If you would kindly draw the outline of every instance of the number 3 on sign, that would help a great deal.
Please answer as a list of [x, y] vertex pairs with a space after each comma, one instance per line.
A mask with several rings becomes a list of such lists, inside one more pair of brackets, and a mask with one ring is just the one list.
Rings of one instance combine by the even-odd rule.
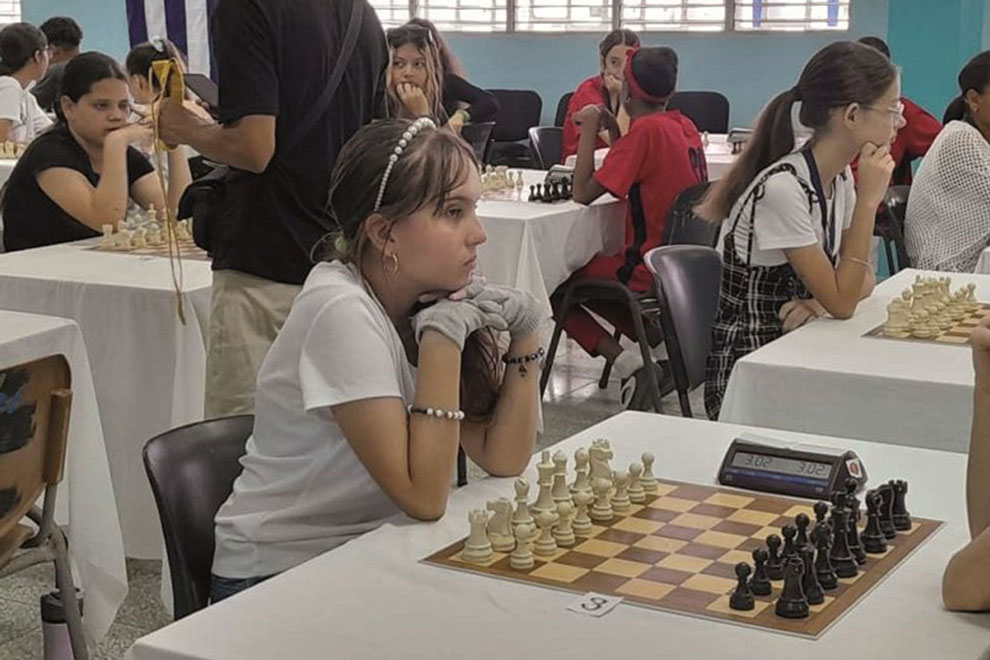
[[567, 609], [571, 611], [596, 617], [600, 617], [608, 613], [623, 600], [622, 598], [603, 595], [592, 592], [588, 592], [576, 601], [568, 605]]

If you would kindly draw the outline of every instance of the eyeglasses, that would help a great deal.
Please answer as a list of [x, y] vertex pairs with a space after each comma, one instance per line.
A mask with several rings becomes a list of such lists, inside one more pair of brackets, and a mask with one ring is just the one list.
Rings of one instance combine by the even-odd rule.
[[863, 106], [867, 109], [887, 113], [897, 118], [903, 118], [905, 107], [903, 103], [899, 101], [894, 107], [880, 108], [872, 106]]

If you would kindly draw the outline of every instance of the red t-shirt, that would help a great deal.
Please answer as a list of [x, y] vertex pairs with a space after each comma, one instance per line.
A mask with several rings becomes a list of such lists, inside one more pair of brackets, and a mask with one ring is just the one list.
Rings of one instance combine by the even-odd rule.
[[[600, 168], [594, 175], [595, 180], [616, 197], [628, 200], [627, 206], [624, 248], [619, 254], [595, 259], [608, 262], [607, 268], [614, 266], [615, 277], [637, 291], [648, 291], [652, 284], [652, 277], [642, 262], [642, 255], [659, 244], [670, 207], [679, 193], [686, 188], [707, 180], [707, 166], [701, 137], [693, 122], [676, 110], [647, 115], [633, 121], [627, 134], [614, 143]], [[632, 190], [638, 186], [644, 218], [637, 218], [633, 208]]]
[[[895, 162], [895, 169], [892, 175], [890, 185], [910, 184], [912, 180], [912, 161], [925, 155], [936, 137], [942, 128], [941, 122], [922, 108], [907, 98], [903, 98], [905, 126], [899, 130], [895, 139], [891, 146], [891, 155]], [[858, 157], [851, 165], [854, 175], [858, 175]]]
[[[561, 162], [565, 161], [567, 157], [577, 153], [580, 134], [580, 128], [573, 123], [573, 115], [588, 105], [608, 104], [603, 91], [603, 82], [601, 74], [583, 81], [576, 90], [569, 101], [563, 127], [563, 136]], [[599, 137], [596, 141], [596, 149], [609, 146]]]

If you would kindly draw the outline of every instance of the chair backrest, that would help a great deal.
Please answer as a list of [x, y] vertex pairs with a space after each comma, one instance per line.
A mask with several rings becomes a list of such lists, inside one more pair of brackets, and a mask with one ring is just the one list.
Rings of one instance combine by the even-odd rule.
[[495, 122], [479, 122], [464, 125], [461, 130], [461, 136], [472, 148], [479, 163], [483, 165], [487, 163], [490, 147], [493, 140], [492, 136], [495, 124]]
[[729, 103], [727, 98], [720, 93], [711, 91], [685, 91], [683, 92], [675, 92], [670, 99], [667, 108], [673, 110], [678, 110], [693, 121], [699, 131], [713, 133], [728, 133]]
[[234, 481], [241, 471], [239, 460], [245, 452], [246, 442], [253, 430], [254, 415], [239, 415], [200, 422], [177, 428], [152, 438], [145, 446], [143, 453], [144, 464], [158, 508], [172, 580], [175, 620], [207, 606], [209, 597], [214, 546], [214, 518], [219, 508], [231, 493]]
[[567, 92], [561, 96], [558, 103], [555, 116], [555, 121], [554, 125], [558, 127], [563, 127], [570, 101], [574, 93], [572, 92]]
[[907, 252], [904, 236], [904, 225], [906, 210], [910, 192], [910, 185], [901, 185], [890, 186], [885, 194], [884, 204], [888, 226], [888, 233], [894, 243], [898, 262], [898, 270], [911, 267], [911, 262]]
[[[13, 532], [47, 486], [53, 486], [61, 482], [65, 456], [69, 413], [71, 405], [71, 375], [67, 361], [61, 354], [46, 357], [0, 370], [0, 551], [5, 547], [4, 539]], [[45, 500], [46, 514], [54, 515], [54, 503]], [[11, 553], [17, 547], [6, 547]]]
[[644, 256], [645, 263], [654, 276], [661, 313], [660, 318], [675, 383], [679, 391], [688, 391], [704, 382], [706, 364], [710, 346], [712, 329], [719, 303], [722, 262], [719, 253], [711, 247], [689, 245], [655, 247]]
[[710, 182], [703, 182], [682, 190], [671, 206], [665, 223], [661, 240], [661, 245], [679, 245], [686, 244], [712, 247], [716, 244], [720, 230], [720, 225], [703, 219], [694, 214], [693, 209], [702, 199], [710, 186]]
[[533, 161], [543, 170], [549, 170], [552, 166], [561, 162], [563, 134], [563, 129], [559, 127], [540, 126], [530, 128], [528, 132]]
[[528, 129], [539, 124], [542, 110], [542, 99], [535, 91], [527, 90], [515, 90], [493, 89], [489, 91], [498, 99], [499, 109], [495, 117], [494, 140], [499, 141], [519, 141], [528, 139]]

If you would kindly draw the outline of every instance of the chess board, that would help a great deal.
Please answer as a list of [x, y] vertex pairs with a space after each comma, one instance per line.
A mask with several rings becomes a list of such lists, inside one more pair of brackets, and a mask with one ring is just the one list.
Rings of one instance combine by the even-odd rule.
[[[815, 520], [811, 501], [662, 480], [656, 493], [648, 494], [644, 503], [635, 504], [606, 523], [596, 521], [588, 537], [579, 537], [574, 547], [560, 549], [550, 557], [535, 556], [535, 567], [524, 571], [511, 568], [508, 553], [497, 553], [485, 564], [470, 563], [460, 558], [465, 538], [423, 559], [428, 564], [583, 594], [590, 591], [620, 597], [636, 605], [816, 639], [890, 573], [939, 528], [943, 522], [914, 518], [912, 527], [889, 540], [886, 553], [870, 556], [855, 578], [840, 578], [838, 588], [826, 592], [825, 603], [812, 606], [808, 619], [788, 619], [777, 616], [773, 607], [784, 581], [774, 581], [771, 596], [756, 596], [756, 609], [738, 612], [729, 608], [729, 596], [736, 587], [735, 564], [742, 561], [752, 564], [752, 550], [764, 546], [768, 534], [781, 535], [781, 527], [803, 512]], [[860, 526], [865, 526], [865, 512]]]
[[[106, 247], [98, 243], [85, 249], [103, 252], [142, 257], [158, 257], [169, 258], [170, 254], [168, 245], [164, 244], [156, 246], [150, 246], [128, 250], [117, 249], [110, 247]], [[182, 260], [203, 261], [210, 261], [211, 257], [203, 250], [196, 245], [191, 238], [178, 240], [179, 253]]]
[[961, 345], [967, 345], [972, 331], [984, 317], [990, 315], [990, 304], [980, 303], [979, 309], [970, 313], [960, 321], [954, 322], [952, 327], [929, 338], [920, 338], [912, 336], [909, 331], [886, 334], [882, 324], [862, 336], [877, 338], [916, 342], [930, 342]]

